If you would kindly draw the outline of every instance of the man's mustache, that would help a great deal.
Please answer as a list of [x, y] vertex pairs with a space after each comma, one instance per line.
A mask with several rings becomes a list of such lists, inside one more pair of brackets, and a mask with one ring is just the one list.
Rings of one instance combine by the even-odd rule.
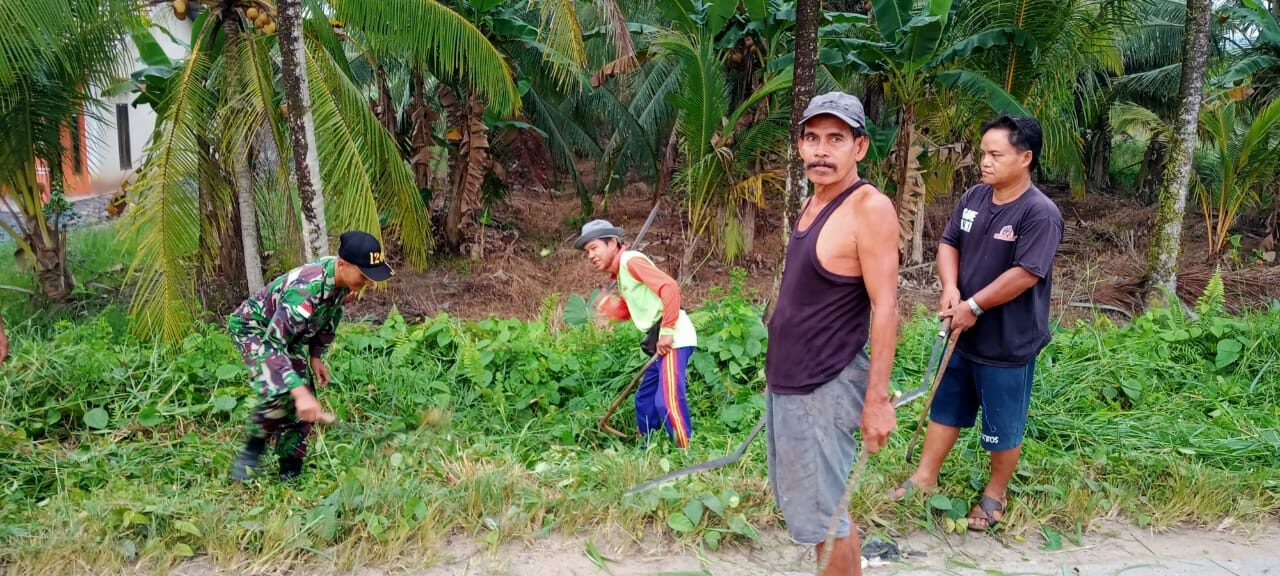
[[833, 170], [837, 168], [833, 164], [823, 161], [815, 161], [806, 164], [806, 169], [812, 169], [820, 167], [828, 168]]

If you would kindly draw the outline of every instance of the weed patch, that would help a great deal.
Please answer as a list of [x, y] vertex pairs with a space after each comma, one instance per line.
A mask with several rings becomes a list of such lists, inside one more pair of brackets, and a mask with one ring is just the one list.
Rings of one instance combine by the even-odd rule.
[[[292, 484], [232, 485], [225, 479], [254, 400], [243, 367], [224, 332], [203, 326], [172, 348], [135, 341], [105, 312], [90, 320], [15, 327], [13, 357], [0, 371], [0, 563], [16, 574], [77, 570], [111, 571], [136, 564], [162, 570], [195, 555], [241, 570], [279, 570], [319, 562], [346, 570], [359, 565], [433, 561], [450, 535], [462, 534], [488, 545], [558, 533], [617, 533], [637, 537], [653, 532], [711, 549], [750, 541], [780, 522], [767, 485], [763, 441], [735, 464], [626, 498], [624, 490], [659, 473], [728, 453], [762, 413], [764, 330], [752, 301], [736, 284], [692, 314], [702, 343], [691, 364], [689, 393], [696, 434], [687, 452], [658, 437], [647, 449], [597, 431], [596, 420], [643, 360], [635, 330], [602, 331], [589, 323], [491, 319], [465, 323], [442, 314], [415, 325], [394, 314], [380, 325], [346, 324], [328, 359], [336, 381], [320, 395], [342, 421], [315, 433], [307, 474]], [[1119, 515], [1156, 527], [1182, 522], [1259, 521], [1280, 511], [1280, 309], [1228, 317], [1212, 288], [1192, 319], [1175, 310], [1156, 310], [1123, 327], [1101, 320], [1058, 329], [1053, 343], [1041, 354], [1026, 443], [1003, 529], [1057, 547], [1100, 517]], [[985, 482], [987, 459], [973, 434], [964, 434], [943, 471], [941, 495], [893, 504], [881, 496], [911, 471], [902, 454], [922, 403], [904, 408], [889, 446], [874, 458], [852, 508], [877, 529], [954, 529]], [[893, 378], [899, 390], [918, 383], [935, 325], [922, 309], [904, 327]], [[616, 417], [629, 430], [629, 412]]]

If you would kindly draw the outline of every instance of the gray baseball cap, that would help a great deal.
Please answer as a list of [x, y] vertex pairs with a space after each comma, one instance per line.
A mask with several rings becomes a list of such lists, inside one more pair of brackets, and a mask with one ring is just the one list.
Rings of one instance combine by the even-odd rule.
[[857, 97], [843, 92], [833, 91], [812, 98], [805, 110], [800, 123], [801, 127], [811, 119], [817, 116], [827, 114], [837, 117], [853, 128], [860, 130], [865, 130], [866, 124], [863, 106]]
[[612, 237], [620, 240], [624, 235], [623, 229], [615, 226], [606, 220], [601, 219], [597, 219], [586, 223], [582, 228], [580, 237], [575, 242], [575, 249], [582, 250], [586, 244], [595, 239]]

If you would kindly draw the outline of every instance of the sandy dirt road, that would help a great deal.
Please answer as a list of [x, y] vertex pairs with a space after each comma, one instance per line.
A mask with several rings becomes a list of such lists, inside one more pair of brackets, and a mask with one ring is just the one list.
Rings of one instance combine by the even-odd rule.
[[[896, 542], [905, 555], [893, 562], [875, 562], [863, 572], [869, 576], [999, 575], [1092, 576], [1280, 576], [1280, 523], [1244, 531], [1210, 531], [1179, 529], [1156, 533], [1129, 524], [1111, 523], [1096, 527], [1077, 544], [1064, 539], [1061, 551], [1043, 551], [1044, 540], [1038, 535], [1023, 542], [984, 535], [966, 535], [947, 539], [921, 532]], [[813, 553], [786, 540], [784, 533], [764, 533], [757, 545], [727, 548], [713, 553], [694, 547], [672, 545], [648, 546], [629, 541], [610, 545], [586, 536], [545, 538], [526, 543], [509, 543], [492, 550], [464, 537], [453, 537], [440, 556], [427, 563], [406, 561], [395, 567], [366, 567], [340, 572], [321, 566], [296, 573], [362, 576], [389, 576], [396, 573], [417, 576], [801, 576], [813, 574]], [[243, 573], [241, 569], [221, 569], [198, 559], [173, 572], [186, 576]], [[587, 553], [588, 547], [598, 552], [595, 561]]]

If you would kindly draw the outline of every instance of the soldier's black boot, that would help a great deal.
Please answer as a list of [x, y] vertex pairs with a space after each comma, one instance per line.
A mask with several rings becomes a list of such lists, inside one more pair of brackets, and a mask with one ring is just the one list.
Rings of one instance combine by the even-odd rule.
[[286, 482], [295, 478], [302, 474], [304, 465], [304, 459], [295, 457], [283, 457], [279, 459], [279, 478], [282, 482]]
[[233, 463], [231, 473], [231, 480], [238, 482], [244, 482], [257, 477], [259, 473], [261, 456], [266, 444], [266, 438], [250, 438], [243, 450], [237, 457]]

